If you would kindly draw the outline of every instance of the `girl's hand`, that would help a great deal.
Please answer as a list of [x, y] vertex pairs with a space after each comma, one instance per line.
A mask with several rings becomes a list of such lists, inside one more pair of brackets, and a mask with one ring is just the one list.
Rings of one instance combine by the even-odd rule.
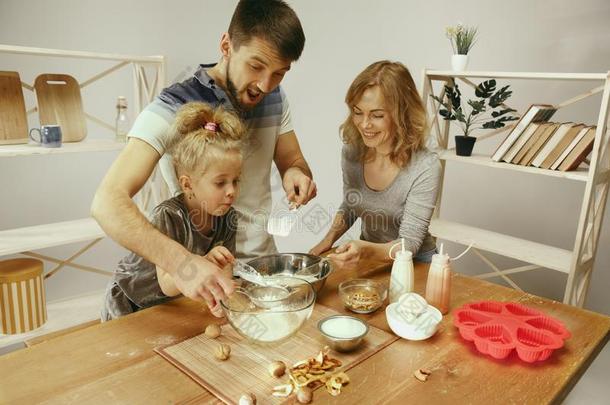
[[225, 267], [229, 264], [233, 263], [235, 259], [234, 257], [226, 247], [222, 246], [216, 246], [209, 251], [204, 257], [221, 268]]
[[340, 246], [336, 249], [334, 253], [328, 255], [327, 257], [337, 264], [340, 268], [351, 269], [355, 269], [359, 262], [364, 252], [364, 245], [362, 241], [354, 240]]

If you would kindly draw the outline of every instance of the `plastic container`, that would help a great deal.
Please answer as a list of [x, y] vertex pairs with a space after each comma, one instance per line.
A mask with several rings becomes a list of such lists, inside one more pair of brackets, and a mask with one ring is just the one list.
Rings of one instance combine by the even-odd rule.
[[531, 363], [548, 359], [555, 350], [561, 348], [565, 342], [571, 335], [563, 323], [536, 310], [515, 302], [481, 301], [467, 304], [453, 312], [453, 323], [459, 330], [460, 334], [465, 340], [473, 342], [478, 351], [497, 359], [506, 359], [512, 351], [516, 350], [518, 357], [525, 362]]
[[[391, 272], [389, 295], [389, 303], [396, 303], [402, 294], [408, 293], [413, 291], [414, 277], [414, 269], [411, 251], [405, 249], [404, 239], [401, 239], [401, 242], [394, 245], [390, 248], [389, 255], [394, 261]], [[395, 256], [392, 256], [393, 249], [397, 246], [401, 246], [401, 250], [396, 252]]]
[[429, 271], [426, 285], [425, 298], [428, 303], [438, 309], [443, 315], [448, 313], [450, 308], [451, 278], [451, 270], [450, 259], [448, 255], [443, 253], [443, 246], [441, 243], [440, 253], [433, 255]]
[[115, 138], [117, 142], [125, 142], [129, 131], [131, 128], [130, 121], [127, 114], [127, 101], [124, 96], [120, 96], [117, 101], [116, 107], [117, 109], [117, 115], [115, 121]]
[[408, 340], [424, 340], [429, 338], [435, 334], [443, 317], [438, 309], [430, 305], [419, 295], [415, 293], [406, 293], [401, 296], [398, 302], [390, 304], [386, 308], [386, 319], [391, 330], [397, 335]]

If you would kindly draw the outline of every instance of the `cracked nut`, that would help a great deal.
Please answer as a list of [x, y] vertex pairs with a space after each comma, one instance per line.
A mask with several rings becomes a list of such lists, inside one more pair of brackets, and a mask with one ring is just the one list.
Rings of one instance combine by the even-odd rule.
[[313, 397], [313, 394], [311, 389], [306, 386], [303, 386], [298, 389], [296, 393], [297, 401], [302, 404], [307, 404], [311, 402]]
[[432, 373], [428, 370], [424, 369], [418, 369], [413, 374], [415, 378], [422, 382], [425, 382], [431, 374]]
[[293, 388], [292, 384], [285, 384], [273, 387], [273, 391], [272, 395], [278, 397], [287, 397], [292, 393], [293, 389]]
[[209, 324], [205, 329], [205, 330], [204, 334], [208, 337], [212, 339], [214, 339], [220, 336], [221, 334], [221, 329], [219, 325], [215, 324]]
[[241, 396], [239, 400], [238, 405], [256, 405], [257, 401], [255, 395], [251, 393], [246, 393]]
[[274, 361], [268, 365], [268, 370], [270, 374], [270, 375], [277, 378], [281, 377], [285, 374], [286, 370], [286, 366], [284, 362], [280, 361]]
[[226, 360], [230, 357], [231, 349], [229, 345], [225, 344], [219, 344], [216, 349], [214, 355], [216, 359], [222, 361]]
[[329, 379], [325, 383], [327, 390], [332, 396], [338, 396], [341, 392], [341, 388], [349, 383], [349, 377], [343, 372], [338, 372], [332, 375], [331, 375]]

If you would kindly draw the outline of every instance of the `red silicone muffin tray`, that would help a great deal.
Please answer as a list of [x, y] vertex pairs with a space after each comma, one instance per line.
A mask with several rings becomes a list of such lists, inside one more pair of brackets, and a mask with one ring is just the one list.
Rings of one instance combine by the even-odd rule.
[[560, 321], [548, 316], [541, 312], [518, 303], [511, 302], [482, 301], [469, 303], [454, 311], [453, 323], [459, 330], [461, 336], [468, 341], [473, 341], [476, 348], [479, 352], [489, 355], [497, 359], [505, 359], [514, 349], [521, 360], [531, 363], [548, 359], [553, 351], [562, 347], [565, 339], [569, 338], [571, 334]]

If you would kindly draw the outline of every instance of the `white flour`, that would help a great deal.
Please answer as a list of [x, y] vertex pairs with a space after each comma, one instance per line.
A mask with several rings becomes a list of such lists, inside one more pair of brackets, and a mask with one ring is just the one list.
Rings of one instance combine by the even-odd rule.
[[300, 314], [294, 313], [283, 313], [263, 312], [255, 314], [245, 314], [236, 316], [233, 321], [234, 325], [244, 334], [253, 339], [264, 342], [273, 342], [288, 337], [296, 330], [307, 315], [307, 310]]

